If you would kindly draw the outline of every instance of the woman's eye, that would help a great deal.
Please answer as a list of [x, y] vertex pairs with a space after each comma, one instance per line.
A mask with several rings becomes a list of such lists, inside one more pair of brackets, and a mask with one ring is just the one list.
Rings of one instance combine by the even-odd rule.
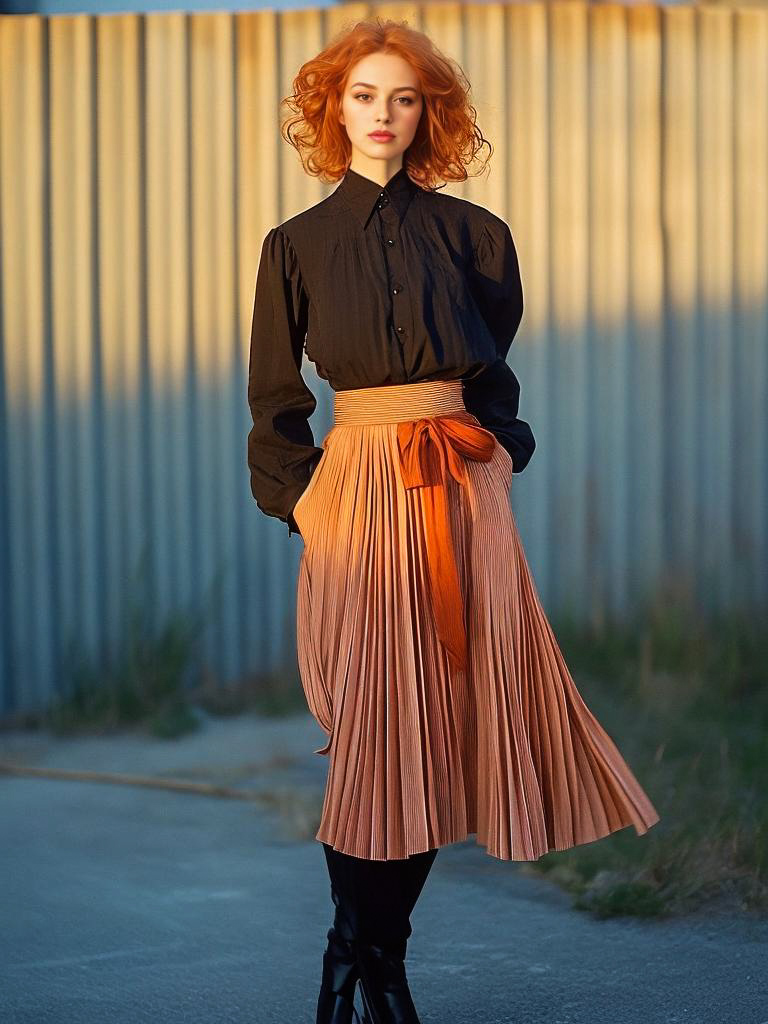
[[[398, 97], [399, 100], [404, 100], [406, 105], [412, 105], [414, 101], [412, 98], [403, 96], [405, 97]], [[355, 94], [353, 98], [360, 100], [366, 98], [370, 98], [370, 94]]]

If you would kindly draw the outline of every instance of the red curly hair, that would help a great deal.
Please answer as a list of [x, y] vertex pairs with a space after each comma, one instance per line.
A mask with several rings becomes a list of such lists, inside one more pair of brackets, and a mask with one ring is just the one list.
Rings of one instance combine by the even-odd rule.
[[318, 55], [302, 65], [292, 83], [293, 92], [280, 102], [294, 112], [281, 126], [282, 138], [297, 149], [306, 172], [326, 182], [337, 182], [346, 173], [351, 157], [351, 145], [344, 126], [339, 120], [343, 93], [349, 72], [358, 60], [372, 53], [396, 54], [408, 61], [417, 73], [424, 100], [422, 115], [413, 140], [403, 155], [403, 163], [410, 177], [422, 187], [432, 189], [438, 182], [465, 181], [469, 176], [465, 168], [472, 163], [483, 146], [488, 146], [490, 158], [493, 149], [476, 124], [476, 111], [469, 99], [470, 85], [458, 64], [438, 51], [429, 38], [403, 21], [399, 22], [374, 17], [341, 30]]

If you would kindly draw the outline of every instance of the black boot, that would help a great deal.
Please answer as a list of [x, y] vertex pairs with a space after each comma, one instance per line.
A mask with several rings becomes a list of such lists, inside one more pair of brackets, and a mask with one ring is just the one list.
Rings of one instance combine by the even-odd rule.
[[357, 1024], [372, 1024], [367, 1014], [362, 1022], [354, 1005], [356, 987], [359, 980], [359, 971], [353, 934], [350, 925], [340, 909], [340, 897], [332, 883], [331, 892], [336, 911], [333, 924], [327, 933], [327, 946], [323, 958], [322, 982], [317, 1005], [316, 1024], [352, 1024], [353, 1014]]
[[339, 899], [337, 907], [352, 933], [360, 973], [361, 991], [367, 1020], [372, 1024], [420, 1024], [410, 992], [405, 971], [406, 944], [412, 932], [409, 919], [436, 855], [436, 849], [403, 860], [376, 861], [353, 857], [335, 850], [327, 844], [323, 844], [332, 886]]
[[358, 959], [361, 975], [361, 992], [366, 1013], [370, 1013], [375, 1024], [419, 1024], [419, 1019], [410, 993], [405, 970], [407, 940], [411, 934], [410, 918], [437, 854], [437, 848], [391, 863], [396, 864], [401, 896], [400, 919], [403, 923], [400, 940], [392, 938], [387, 941], [385, 932], [380, 943], [370, 942], [358, 943]]
[[409, 919], [415, 907], [436, 857], [438, 850], [433, 849], [425, 852], [411, 855], [407, 860], [397, 862], [401, 867], [404, 882], [405, 910]]
[[316, 1020], [317, 1024], [352, 1024], [354, 1018], [357, 1024], [371, 1024], [366, 1020], [361, 1021], [354, 1003], [355, 992], [359, 977], [359, 972], [354, 943], [346, 940], [332, 926], [327, 933], [328, 939], [327, 948], [323, 955], [323, 969], [320, 993], [318, 999]]
[[370, 943], [358, 944], [357, 950], [360, 973], [360, 985], [364, 1008], [374, 1024], [421, 1024], [410, 992], [405, 969], [405, 942], [398, 946], [381, 946]]

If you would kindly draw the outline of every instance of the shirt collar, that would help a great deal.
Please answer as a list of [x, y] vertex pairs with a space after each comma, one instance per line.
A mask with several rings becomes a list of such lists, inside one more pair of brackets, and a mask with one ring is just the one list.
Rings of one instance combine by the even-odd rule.
[[399, 221], [401, 221], [413, 196], [422, 189], [408, 175], [404, 165], [394, 174], [384, 186], [348, 168], [336, 191], [354, 215], [362, 227], [366, 227], [382, 195], [386, 196], [398, 215]]

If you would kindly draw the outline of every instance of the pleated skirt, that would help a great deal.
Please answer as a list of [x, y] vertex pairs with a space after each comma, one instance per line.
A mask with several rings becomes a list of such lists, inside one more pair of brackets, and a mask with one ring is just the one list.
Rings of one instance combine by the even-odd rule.
[[524, 552], [509, 499], [513, 468], [511, 456], [464, 406], [461, 381], [430, 381], [334, 393], [334, 423], [322, 443], [323, 453], [293, 512], [304, 542], [297, 581], [297, 657], [307, 705], [328, 739], [315, 753], [329, 759], [318, 839], [347, 854], [374, 860], [399, 859], [474, 836], [489, 855], [502, 860], [536, 860], [545, 853], [591, 842], [631, 824], [642, 836], [660, 817], [616, 746], [581, 698], [544, 612]]

